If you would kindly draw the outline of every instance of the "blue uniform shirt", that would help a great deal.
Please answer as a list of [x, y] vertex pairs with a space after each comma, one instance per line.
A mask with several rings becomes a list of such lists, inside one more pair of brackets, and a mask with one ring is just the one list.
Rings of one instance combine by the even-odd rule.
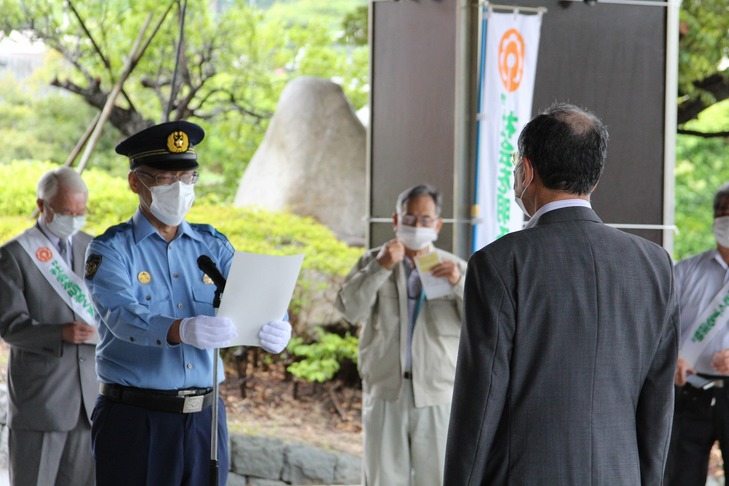
[[[100, 381], [142, 388], [168, 390], [212, 386], [212, 351], [199, 349], [187, 344], [168, 344], [167, 330], [176, 319], [201, 315], [215, 315], [213, 304], [215, 285], [203, 281], [203, 272], [197, 267], [197, 257], [207, 254], [217, 265], [222, 274], [227, 277], [235, 250], [225, 236], [210, 226], [182, 222], [174, 239], [168, 244], [139, 209], [130, 221], [112, 227], [92, 241], [87, 250], [87, 262], [95, 262], [98, 266], [87, 264], [86, 282], [101, 320], [99, 330], [100, 340], [96, 353], [96, 369]], [[223, 380], [222, 363], [218, 359], [219, 375]]]

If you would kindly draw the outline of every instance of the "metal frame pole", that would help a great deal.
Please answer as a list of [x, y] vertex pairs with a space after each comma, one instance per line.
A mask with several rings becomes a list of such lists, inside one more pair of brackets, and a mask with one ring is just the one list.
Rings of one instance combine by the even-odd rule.
[[[213, 396], [211, 426], [210, 481], [210, 486], [218, 486], [219, 471], [218, 450], [218, 400], [219, 394], [218, 371], [219, 348], [215, 347], [212, 352], [213, 370]], [[216, 288], [213, 301], [213, 306], [217, 313], [221, 300], [222, 289], [216, 283]]]
[[217, 442], [218, 434], [218, 397], [219, 393], [218, 374], [218, 366], [219, 348], [213, 348], [213, 401], [212, 408], [211, 431], [211, 452], [210, 475], [210, 486], [218, 486], [219, 469], [218, 456], [218, 446]]

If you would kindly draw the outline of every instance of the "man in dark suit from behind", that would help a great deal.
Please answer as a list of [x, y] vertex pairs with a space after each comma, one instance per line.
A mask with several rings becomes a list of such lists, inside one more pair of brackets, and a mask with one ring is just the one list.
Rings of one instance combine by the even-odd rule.
[[48, 485], [92, 486], [94, 482], [94, 465], [91, 447], [90, 419], [98, 391], [94, 360], [95, 346], [86, 342], [95, 340], [95, 316], [88, 291], [83, 283], [84, 255], [92, 236], [78, 230], [85, 225], [88, 191], [80, 175], [72, 168], [62, 167], [47, 172], [40, 178], [37, 188], [37, 205], [40, 213], [36, 224], [0, 248], [0, 336], [11, 346], [8, 367], [9, 415], [9, 465], [10, 481], [13, 486]]
[[461, 338], [446, 454], [445, 485], [661, 485], [669, 440], [673, 402], [673, 377], [676, 363], [679, 319], [670, 257], [665, 250], [651, 242], [604, 225], [590, 206], [590, 195], [597, 184], [604, 166], [608, 136], [605, 126], [593, 114], [571, 105], [557, 103], [528, 123], [520, 134], [515, 163], [515, 196], [530, 219], [524, 230], [506, 235], [475, 253], [469, 261], [464, 294], [465, 315]]

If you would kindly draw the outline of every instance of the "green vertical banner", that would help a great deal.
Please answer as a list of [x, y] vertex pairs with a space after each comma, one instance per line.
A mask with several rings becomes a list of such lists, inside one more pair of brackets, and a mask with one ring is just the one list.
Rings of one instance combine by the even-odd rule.
[[538, 9], [535, 14], [522, 14], [517, 8], [508, 13], [496, 13], [491, 6], [483, 11], [480, 65], [476, 184], [474, 207], [474, 215], [479, 223], [474, 226], [474, 251], [502, 236], [523, 227], [523, 214], [514, 201], [512, 153], [517, 151], [517, 138], [523, 126], [531, 117], [532, 105], [543, 9]]

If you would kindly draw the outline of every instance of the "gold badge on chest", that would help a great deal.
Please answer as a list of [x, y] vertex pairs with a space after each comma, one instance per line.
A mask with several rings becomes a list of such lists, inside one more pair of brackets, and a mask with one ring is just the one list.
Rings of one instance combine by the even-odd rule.
[[142, 284], [148, 284], [151, 280], [151, 276], [148, 272], [144, 271], [138, 273], [137, 277], [138, 281]]

